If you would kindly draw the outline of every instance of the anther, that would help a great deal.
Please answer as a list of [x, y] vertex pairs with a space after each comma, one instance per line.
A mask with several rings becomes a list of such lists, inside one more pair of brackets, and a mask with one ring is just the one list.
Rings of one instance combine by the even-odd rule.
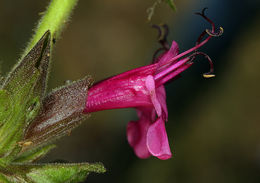
[[18, 142], [18, 145], [22, 147], [26, 147], [31, 145], [34, 143], [31, 141], [20, 141], [22, 142]]
[[208, 35], [214, 37], [218, 37], [222, 35], [224, 31], [223, 27], [219, 27], [219, 31], [217, 32], [212, 32], [211, 30], [207, 29], [205, 31]]
[[203, 75], [204, 78], [210, 78], [215, 77], [215, 74], [211, 74], [205, 73]]
[[210, 71], [206, 73], [203, 74], [203, 77], [206, 78], [210, 78], [215, 77], [214, 70], [214, 65], [212, 60], [211, 59], [206, 53], [202, 52], [196, 52], [191, 55], [193, 57], [197, 55], [203, 55], [208, 61], [210, 65]]

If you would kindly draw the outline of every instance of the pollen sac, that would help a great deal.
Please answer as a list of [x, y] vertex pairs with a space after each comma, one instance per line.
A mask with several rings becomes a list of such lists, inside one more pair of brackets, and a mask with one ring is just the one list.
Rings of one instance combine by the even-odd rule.
[[87, 78], [74, 82], [73, 82], [68, 85], [58, 89], [52, 92], [44, 98], [41, 109], [39, 114], [30, 125], [27, 129], [24, 137], [23, 142], [31, 142], [29, 146], [23, 146], [23, 151], [27, 150], [27, 148], [34, 148], [47, 143], [59, 137], [70, 133], [72, 129], [78, 126], [82, 120], [86, 118], [88, 115], [82, 113], [86, 105], [87, 93], [88, 88], [92, 83], [91, 77], [85, 77]]
[[203, 77], [206, 78], [211, 78], [215, 77], [215, 74], [203, 74]]

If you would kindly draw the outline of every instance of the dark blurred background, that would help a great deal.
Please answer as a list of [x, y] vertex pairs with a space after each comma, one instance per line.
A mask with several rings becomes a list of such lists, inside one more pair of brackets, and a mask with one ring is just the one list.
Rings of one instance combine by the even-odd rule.
[[[170, 27], [169, 40], [175, 40], [179, 43], [180, 51], [184, 51], [193, 46], [200, 33], [210, 26], [204, 20], [193, 14], [208, 6], [207, 15], [219, 26], [224, 26], [224, 35], [213, 39], [205, 46], [201, 50], [209, 54], [214, 61], [217, 78], [205, 79], [200, 75], [208, 70], [208, 64], [202, 57], [198, 57], [195, 65], [183, 74], [181, 78], [167, 85], [167, 101], [169, 113], [169, 121], [166, 125], [171, 148], [176, 154], [171, 160], [163, 161], [153, 158], [142, 160], [137, 158], [128, 144], [126, 138], [126, 126], [128, 121], [137, 119], [135, 109], [127, 109], [106, 111], [95, 113], [81, 126], [73, 131], [71, 136], [60, 139], [57, 143], [58, 147], [54, 150], [42, 161], [47, 162], [61, 159], [70, 162], [103, 162], [107, 169], [107, 173], [100, 175], [92, 174], [88, 177], [87, 182], [163, 183], [220, 183], [260, 182], [260, 84], [260, 54], [260, 0], [199, 0], [195, 1], [181, 0], [175, 0], [178, 11], [174, 13], [165, 4], [157, 8], [151, 23], [167, 23]], [[156, 41], [157, 33], [147, 21], [146, 9], [153, 4], [154, 0], [108, 0], [80, 0], [69, 24], [62, 34], [62, 38], [57, 42], [53, 58], [52, 69], [49, 85], [49, 90], [62, 84], [67, 80], [75, 80], [91, 74], [96, 81], [107, 77], [137, 67], [150, 63], [153, 53], [160, 46]], [[21, 54], [32, 34], [32, 30], [40, 17], [39, 13], [44, 11], [49, 1], [38, 1], [30, 0], [22, 1], [0, 0], [0, 58], [3, 75], [10, 70]]]

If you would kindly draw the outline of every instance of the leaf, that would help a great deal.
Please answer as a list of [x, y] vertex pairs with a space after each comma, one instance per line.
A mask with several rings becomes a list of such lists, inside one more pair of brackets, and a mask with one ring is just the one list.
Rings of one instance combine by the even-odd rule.
[[170, 7], [173, 11], [176, 11], [176, 7], [173, 0], [165, 0], [166, 2]]
[[10, 180], [9, 182], [7, 178], [6, 180], [6, 177], [2, 175], [1, 174], [0, 172], [0, 182], [3, 183], [10, 183]]
[[40, 40], [26, 56], [17, 65], [5, 80], [2, 86], [0, 94], [0, 99], [4, 104], [3, 106], [1, 102], [0, 117], [1, 121], [0, 128], [0, 160], [4, 158], [11, 160], [18, 153], [20, 148], [18, 143], [23, 137], [24, 128], [33, 120], [38, 113], [40, 108], [40, 104], [42, 99], [45, 94], [45, 90], [46, 86], [50, 53], [50, 32], [46, 32]]
[[97, 173], [104, 173], [106, 168], [100, 163], [91, 164], [87, 163], [60, 164], [55, 163], [53, 164], [13, 164], [5, 169], [6, 170], [0, 169], [0, 181], [2, 172], [2, 180], [8, 181], [14, 183], [22, 182], [27, 183], [76, 183], [85, 180], [88, 174], [92, 172]]
[[87, 78], [72, 83], [68, 85], [58, 89], [50, 93], [43, 101], [43, 105], [41, 110], [39, 114], [26, 130], [24, 139], [22, 143], [26, 143], [31, 142], [29, 146], [23, 146], [23, 151], [42, 145], [59, 137], [70, 133], [72, 129], [78, 126], [88, 115], [82, 113], [85, 108], [87, 97], [87, 92], [89, 87], [92, 83], [90, 77], [85, 77]]
[[52, 164], [46, 165], [41, 167], [41, 166], [32, 168], [30, 173], [27, 174], [27, 177], [31, 178], [35, 183], [62, 183], [66, 182], [71, 183], [77, 182], [84, 181], [89, 173], [93, 172], [98, 173], [104, 173], [105, 169], [103, 165], [99, 163], [95, 164], [82, 163], [78, 164]]
[[[148, 18], [147, 16], [148, 21], [152, 21], [151, 20], [155, 12], [156, 7], [160, 4], [162, 3], [162, 2], [162, 0], [156, 0], [151, 7], [150, 6], [147, 10]], [[168, 4], [173, 11], [176, 11], [176, 7], [173, 1], [174, 0], [163, 0], [163, 3], [164, 2]]]

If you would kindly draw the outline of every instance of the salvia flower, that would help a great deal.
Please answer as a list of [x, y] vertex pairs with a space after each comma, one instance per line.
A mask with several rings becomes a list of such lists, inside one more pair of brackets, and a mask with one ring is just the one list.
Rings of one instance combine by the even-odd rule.
[[[129, 121], [127, 128], [127, 138], [130, 145], [133, 148], [136, 155], [141, 158], [146, 158], [153, 156], [163, 160], [168, 159], [172, 156], [165, 127], [165, 123], [168, 119], [168, 114], [166, 102], [166, 94], [164, 84], [177, 78], [184, 71], [191, 66], [194, 62], [196, 55], [203, 55], [210, 62], [210, 72], [205, 74], [204, 77], [213, 77], [213, 64], [210, 57], [206, 54], [197, 50], [209, 41], [212, 37], [221, 35], [223, 31], [221, 27], [219, 32], [216, 32], [214, 23], [204, 15], [204, 9], [201, 13], [197, 13], [212, 24], [211, 30], [205, 30], [199, 37], [195, 46], [184, 52], [180, 53], [177, 43], [174, 40], [169, 47], [165, 36], [160, 36], [159, 42], [164, 46], [158, 50], [163, 50], [162, 54], [154, 58], [151, 64], [131, 70], [98, 82], [91, 86], [91, 79], [87, 78], [67, 85], [52, 92], [44, 98], [39, 114], [26, 128], [24, 138], [19, 144], [22, 148], [22, 152], [26, 153], [32, 149], [36, 149], [40, 146], [45, 146], [49, 142], [65, 134], [69, 134], [72, 129], [80, 124], [80, 123], [87, 115], [86, 114], [103, 110], [125, 108], [136, 108], [139, 121]], [[167, 32], [167, 27], [163, 25], [165, 32]], [[204, 40], [204, 36], [207, 36]]]
[[[207, 30], [202, 33], [194, 47], [184, 52], [179, 54], [179, 49], [177, 43], [173, 40], [170, 49], [164, 37], [161, 41], [164, 51], [162, 55], [155, 59], [152, 64], [134, 69], [109, 78], [101, 81], [93, 85], [89, 90], [86, 105], [84, 112], [87, 113], [110, 109], [127, 108], [136, 108], [139, 119], [138, 121], [129, 121], [127, 128], [127, 138], [130, 145], [134, 150], [135, 154], [140, 158], [146, 158], [153, 156], [163, 160], [168, 159], [172, 156], [165, 127], [165, 123], [168, 119], [168, 115], [166, 103], [166, 96], [164, 84], [178, 77], [180, 73], [181, 73], [191, 66], [196, 55], [204, 55], [208, 60], [211, 66], [211, 72], [204, 74], [204, 77], [212, 77], [213, 67], [211, 59], [204, 52], [198, 52], [197, 49], [204, 45], [212, 36], [219, 36], [223, 31], [222, 27], [216, 34], [214, 23], [205, 16], [204, 11], [199, 14], [212, 24], [212, 30]], [[206, 35], [208, 36], [202, 41], [202, 38]]]

